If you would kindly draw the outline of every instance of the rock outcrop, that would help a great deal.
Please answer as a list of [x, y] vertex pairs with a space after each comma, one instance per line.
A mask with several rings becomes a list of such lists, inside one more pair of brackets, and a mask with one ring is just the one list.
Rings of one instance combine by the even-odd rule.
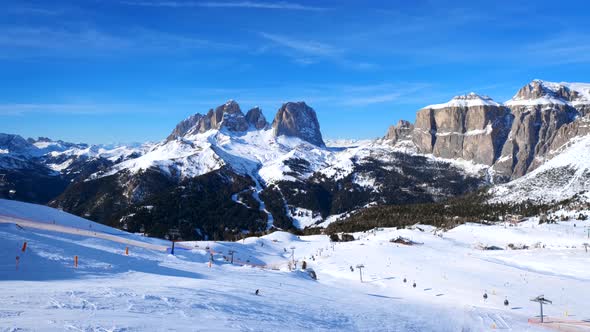
[[511, 118], [509, 110], [488, 97], [471, 93], [467, 95], [457, 96], [447, 103], [428, 106], [418, 111], [412, 139], [421, 153], [430, 153], [443, 158], [459, 158], [481, 164], [492, 165], [499, 156], [510, 128]]
[[206, 115], [195, 114], [184, 120], [179, 123], [168, 137], [167, 141], [187, 135], [191, 135], [205, 132], [212, 129], [226, 129], [235, 132], [243, 132], [248, 130], [250, 125], [247, 119], [242, 112], [238, 104], [235, 101], [231, 100], [215, 109], [210, 109]]
[[590, 104], [587, 91], [582, 88], [587, 85], [564, 83], [554, 83], [535, 80], [520, 89], [512, 99], [505, 103], [511, 110], [514, 120], [508, 139], [502, 150], [502, 155], [494, 167], [495, 171], [501, 175], [512, 178], [518, 178], [533, 170], [543, 163], [553, 150], [561, 146], [575, 137], [587, 133], [586, 129], [576, 119], [582, 119]]
[[203, 117], [204, 116], [198, 113], [188, 117], [188, 118], [178, 123], [172, 132], [167, 138], [168, 141], [177, 138], [175, 137], [180, 137], [184, 136], [187, 132], [196, 126]]
[[202, 133], [212, 129], [220, 129], [225, 128], [230, 131], [235, 131], [237, 132], [246, 131], [249, 127], [248, 123], [238, 104], [235, 101], [231, 100], [226, 103], [218, 107], [214, 110], [210, 110], [199, 123], [198, 132]]
[[403, 120], [399, 120], [397, 124], [389, 127], [387, 132], [384, 138], [386, 140], [390, 140], [393, 145], [401, 141], [412, 141], [412, 134], [414, 130], [414, 126], [409, 121]]
[[268, 125], [267, 121], [263, 114], [261, 109], [259, 107], [255, 107], [255, 108], [250, 109], [247, 113], [245, 117], [250, 126], [251, 126], [255, 129], [259, 130], [261, 129], [265, 129]]
[[286, 136], [297, 137], [315, 145], [321, 147], [325, 146], [320, 130], [320, 128], [315, 111], [303, 102], [287, 102], [279, 109], [272, 124], [275, 136], [285, 135]]
[[535, 169], [576, 138], [590, 134], [590, 84], [582, 83], [556, 83], [534, 80], [523, 87], [505, 104], [496, 103], [491, 98], [473, 93], [455, 97], [447, 103], [427, 106], [417, 112], [416, 120], [413, 126], [405, 121], [390, 127], [385, 137], [395, 143], [410, 136], [414, 145], [418, 152], [451, 159], [462, 159], [492, 166], [498, 180], [507, 180], [517, 178]]

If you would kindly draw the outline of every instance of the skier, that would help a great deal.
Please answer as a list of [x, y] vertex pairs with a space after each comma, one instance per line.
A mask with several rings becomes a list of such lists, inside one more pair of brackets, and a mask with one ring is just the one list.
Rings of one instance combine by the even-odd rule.
[[508, 302], [507, 298], [505, 298], [504, 303], [505, 306], [508, 306], [509, 304], [509, 300]]
[[406, 283], [407, 281], [406, 277], [405, 279], [404, 277], [403, 282]]
[[259, 289], [256, 289], [255, 294], [255, 295], [259, 295]]
[[414, 281], [413, 286], [413, 288], [416, 288], [416, 283]]
[[354, 272], [354, 269], [351, 265], [350, 268], [351, 272]]
[[487, 292], [484, 292], [483, 297], [484, 301], [487, 300], [488, 297]]

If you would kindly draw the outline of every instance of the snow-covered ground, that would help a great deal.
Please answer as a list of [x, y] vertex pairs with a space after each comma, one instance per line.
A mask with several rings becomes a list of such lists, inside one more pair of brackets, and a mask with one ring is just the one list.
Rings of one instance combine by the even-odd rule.
[[[546, 314], [574, 321], [589, 320], [590, 253], [586, 253], [582, 245], [586, 241], [590, 222], [572, 221], [540, 225], [534, 219], [516, 226], [467, 224], [443, 233], [427, 225], [400, 230], [386, 229], [354, 234], [356, 241], [332, 245], [324, 235], [298, 237], [280, 231], [260, 238], [247, 238], [239, 242], [187, 242], [177, 245], [175, 257], [161, 250], [152, 250], [98, 237], [102, 231], [112, 234], [123, 233], [49, 208], [0, 200], [0, 215], [10, 214], [12, 219], [0, 216], [0, 330], [111, 331], [181, 330], [299, 331], [303, 330], [378, 331], [481, 331], [497, 329], [511, 331], [543, 331], [539, 326], [529, 324], [527, 320], [538, 314], [538, 305], [528, 300], [542, 293], [554, 303], [545, 307]], [[96, 231], [92, 234], [73, 234], [54, 231], [52, 225]], [[530, 246], [529, 250], [480, 250], [486, 246], [506, 247], [510, 244]], [[300, 269], [303, 260], [318, 274], [317, 282]], [[419, 244], [408, 246], [389, 242], [400, 235]], [[26, 219], [33, 224], [22, 228], [14, 224], [14, 218]], [[293, 251], [298, 269], [292, 272], [287, 269]], [[144, 238], [145, 243], [169, 246], [169, 242]], [[362, 284], [356, 264], [364, 264]], [[138, 236], [121, 234], [123, 239], [143, 240]], [[209, 251], [214, 253], [213, 264], [209, 268]], [[230, 250], [234, 251], [234, 265], [230, 264]], [[78, 267], [74, 268], [74, 256], [78, 256]], [[28, 246], [23, 254], [22, 247], [26, 240]], [[489, 296], [485, 302], [482, 297], [485, 291]], [[32, 222], [46, 225], [43, 229]], [[20, 257], [17, 271], [16, 256]]]

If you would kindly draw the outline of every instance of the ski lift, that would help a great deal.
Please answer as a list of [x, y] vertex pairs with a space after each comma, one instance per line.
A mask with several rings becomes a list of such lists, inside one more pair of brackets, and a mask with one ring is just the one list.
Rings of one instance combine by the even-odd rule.
[[540, 313], [541, 323], [543, 323], [543, 304], [552, 304], [552, 301], [545, 298], [544, 299], [544, 295], [540, 295], [536, 297], [530, 300], [530, 301], [537, 302], [540, 304]]

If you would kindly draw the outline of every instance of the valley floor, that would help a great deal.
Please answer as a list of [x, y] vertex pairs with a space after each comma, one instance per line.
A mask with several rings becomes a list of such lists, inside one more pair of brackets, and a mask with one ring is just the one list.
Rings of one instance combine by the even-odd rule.
[[[65, 233], [31, 227], [22, 228], [0, 217], [0, 287], [0, 330], [142, 331], [148, 330], [169, 331], [274, 331], [329, 330], [352, 331], [477, 331], [492, 330], [521, 331], [542, 331], [547, 329], [527, 322], [538, 314], [538, 305], [529, 299], [543, 293], [554, 304], [545, 306], [545, 313], [552, 318], [575, 322], [573, 331], [590, 331], [582, 322], [590, 320], [590, 268], [590, 253], [585, 252], [582, 243], [587, 242], [589, 222], [567, 221], [552, 225], [538, 225], [535, 219], [516, 226], [467, 224], [441, 234], [427, 225], [402, 230], [386, 229], [354, 234], [357, 241], [331, 244], [326, 236], [308, 236], [299, 238], [290, 234], [278, 232], [259, 238], [248, 238], [241, 242], [186, 242], [178, 245], [175, 257], [163, 251], [139, 247], [92, 236]], [[530, 245], [529, 250], [480, 250], [485, 246], [506, 247], [509, 243]], [[303, 260], [318, 274], [317, 282], [299, 269]], [[389, 242], [400, 235], [417, 243], [410, 246]], [[287, 267], [293, 250], [298, 270], [290, 272]], [[168, 245], [165, 241], [144, 239], [152, 245]], [[55, 223], [76, 227], [64, 217]], [[356, 264], [364, 264], [362, 284]], [[211, 268], [207, 248], [215, 253]], [[234, 266], [224, 259], [231, 260], [229, 250], [234, 250]], [[79, 257], [78, 267], [74, 268], [74, 255]], [[15, 255], [20, 257], [17, 271]], [[22, 247], [26, 240], [27, 248], [23, 254]], [[135, 240], [142, 237], [129, 235]]]

